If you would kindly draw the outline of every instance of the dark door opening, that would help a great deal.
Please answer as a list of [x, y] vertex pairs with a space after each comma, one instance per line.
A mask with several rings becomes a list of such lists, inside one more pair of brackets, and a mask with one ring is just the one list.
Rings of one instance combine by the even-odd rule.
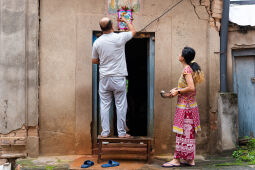
[[[127, 67], [128, 71], [127, 84], [127, 98], [128, 106], [126, 119], [127, 121], [127, 126], [129, 130], [128, 133], [133, 136], [147, 136], [147, 104], [148, 99], [147, 74], [147, 70], [148, 46], [147, 48], [148, 42], [148, 38], [134, 38], [128, 42], [125, 47], [126, 59]], [[114, 106], [113, 110], [114, 114], [114, 135], [117, 135], [116, 109]]]
[[147, 80], [147, 63], [148, 53], [147, 55], [148, 49], [147, 45], [149, 40], [146, 38], [135, 38], [131, 40], [126, 44], [126, 58], [128, 73], [129, 74], [127, 78], [128, 80], [128, 89], [127, 98], [128, 102], [127, 119], [127, 125], [130, 131], [128, 132], [133, 136], [147, 136], [147, 102], [148, 96], [147, 91], [148, 93]]

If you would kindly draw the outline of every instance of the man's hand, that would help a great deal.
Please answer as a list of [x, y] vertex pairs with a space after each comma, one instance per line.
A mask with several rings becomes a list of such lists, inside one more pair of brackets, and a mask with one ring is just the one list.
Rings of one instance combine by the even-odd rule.
[[93, 64], [99, 64], [99, 59], [97, 58], [93, 58], [92, 61]]
[[118, 20], [121, 22], [125, 22], [127, 24], [128, 23], [125, 17], [122, 17]]
[[121, 22], [125, 22], [126, 23], [129, 30], [130, 32], [131, 30], [132, 34], [133, 38], [136, 34], [136, 32], [133, 25], [127, 21], [125, 17], [121, 17], [120, 20]]

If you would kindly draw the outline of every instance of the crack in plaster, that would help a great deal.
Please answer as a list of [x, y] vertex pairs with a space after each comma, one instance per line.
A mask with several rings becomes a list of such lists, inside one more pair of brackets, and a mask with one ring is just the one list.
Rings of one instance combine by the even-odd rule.
[[[191, 1], [193, 0], [190, 0], [190, 4], [193, 6], [194, 12], [198, 18], [200, 20], [204, 20], [209, 21], [209, 19], [204, 19], [200, 17], [196, 10], [196, 5]], [[205, 8], [207, 7], [206, 6], [201, 4], [201, 2], [201, 0], [200, 0], [199, 4], [200, 3], [199, 7], [200, 6], [204, 6]], [[210, 19], [210, 16], [207, 10], [206, 8], [207, 14], [208, 13]]]
[[212, 5], [213, 1], [216, 1], [214, 0], [208, 0], [208, 5], [204, 5], [203, 3], [207, 3], [202, 1], [204, 0], [199, 0], [199, 4], [198, 6], [204, 7], [207, 13], [209, 18], [205, 19], [206, 18], [201, 18], [198, 13], [197, 10], [197, 5], [195, 3], [194, 4], [192, 0], [189, 0], [194, 10], [194, 12], [199, 20], [203, 20], [211, 22], [213, 22], [213, 28], [214, 26], [217, 30], [218, 32], [219, 30], [219, 29], [216, 23], [216, 18], [215, 18], [211, 15], [213, 15], [213, 11], [212, 7], [213, 9]]

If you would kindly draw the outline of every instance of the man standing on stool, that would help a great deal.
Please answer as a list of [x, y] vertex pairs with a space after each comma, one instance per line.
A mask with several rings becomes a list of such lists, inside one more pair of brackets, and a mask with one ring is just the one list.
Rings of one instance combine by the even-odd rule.
[[92, 64], [99, 64], [99, 72], [100, 78], [99, 83], [100, 107], [101, 120], [102, 130], [101, 137], [108, 137], [110, 133], [109, 112], [112, 100], [114, 95], [117, 114], [117, 124], [118, 136], [122, 138], [127, 138], [131, 136], [126, 133], [126, 117], [127, 109], [126, 86], [126, 76], [128, 76], [125, 54], [125, 43], [131, 39], [135, 36], [136, 32], [132, 24], [128, 22], [124, 17], [119, 20], [126, 23], [128, 27], [129, 31], [120, 33], [114, 33], [112, 21], [109, 18], [105, 17], [100, 20], [99, 24], [104, 34], [101, 36], [94, 42], [92, 52]]

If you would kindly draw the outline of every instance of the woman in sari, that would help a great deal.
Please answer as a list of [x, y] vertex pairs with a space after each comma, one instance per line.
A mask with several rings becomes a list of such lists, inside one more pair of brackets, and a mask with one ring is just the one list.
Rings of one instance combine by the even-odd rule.
[[176, 134], [176, 147], [173, 160], [162, 165], [164, 167], [171, 167], [180, 166], [181, 162], [180, 161], [181, 159], [185, 160], [185, 164], [190, 166], [194, 166], [195, 164], [194, 158], [196, 149], [195, 138], [195, 133], [201, 130], [200, 125], [199, 112], [195, 96], [196, 96], [196, 85], [204, 80], [204, 77], [200, 67], [194, 60], [195, 56], [195, 52], [193, 48], [189, 47], [185, 47], [182, 51], [182, 55], [179, 56], [179, 60], [183, 66], [183, 71], [178, 82], [178, 87], [171, 90], [170, 93], [166, 93], [165, 96], [169, 97], [173, 97], [178, 96], [176, 111], [174, 119], [173, 130]]

